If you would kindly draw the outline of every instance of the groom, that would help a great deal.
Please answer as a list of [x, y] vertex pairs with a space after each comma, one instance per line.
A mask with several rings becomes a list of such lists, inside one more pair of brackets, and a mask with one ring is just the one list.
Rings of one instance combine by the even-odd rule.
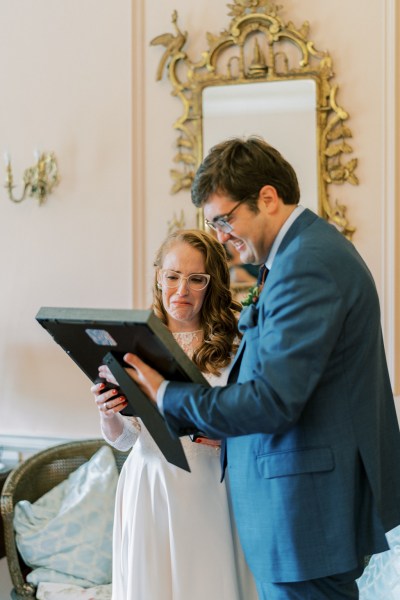
[[132, 354], [126, 355], [126, 362], [135, 368], [134, 378], [154, 401], [156, 397], [171, 430], [179, 435], [196, 428], [213, 438], [226, 438], [225, 451], [235, 517], [245, 555], [256, 580], [261, 600], [330, 600], [359, 598], [355, 580], [362, 574], [365, 556], [388, 549], [385, 533], [400, 523], [400, 437], [382, 339], [378, 296], [370, 272], [352, 244], [330, 224], [299, 204], [300, 193], [295, 172], [278, 151], [257, 137], [245, 140], [231, 139], [214, 147], [199, 168], [191, 191], [195, 206], [203, 207], [206, 224], [215, 230], [221, 243], [232, 242], [243, 263], [266, 264], [268, 275], [258, 300], [243, 311], [239, 324], [243, 337], [226, 387], [206, 389], [199, 385], [163, 381], [161, 376]]

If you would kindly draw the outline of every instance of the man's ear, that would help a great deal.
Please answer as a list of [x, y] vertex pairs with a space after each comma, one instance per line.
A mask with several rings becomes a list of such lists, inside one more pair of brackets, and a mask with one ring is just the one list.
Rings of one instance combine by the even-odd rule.
[[276, 188], [270, 185], [266, 185], [261, 188], [259, 195], [259, 201], [263, 204], [270, 214], [274, 214], [279, 208], [279, 197]]

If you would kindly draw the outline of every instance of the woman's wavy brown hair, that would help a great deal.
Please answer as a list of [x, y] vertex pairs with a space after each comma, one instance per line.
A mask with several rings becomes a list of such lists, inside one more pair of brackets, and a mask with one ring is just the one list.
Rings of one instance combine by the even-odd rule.
[[200, 314], [200, 322], [203, 333], [203, 342], [196, 350], [192, 359], [201, 371], [219, 375], [221, 369], [229, 364], [232, 358], [232, 353], [236, 352], [237, 348], [238, 333], [236, 312], [241, 311], [241, 305], [233, 299], [230, 289], [230, 275], [224, 247], [210, 234], [204, 231], [192, 229], [194, 230], [179, 230], [170, 234], [163, 243], [157, 252], [154, 264], [156, 268], [153, 291], [153, 311], [167, 325], [167, 314], [163, 305], [162, 292], [157, 285], [158, 270], [162, 268], [165, 257], [177, 243], [185, 243], [201, 252], [205, 261], [205, 272], [211, 275], [210, 283], [207, 288]]

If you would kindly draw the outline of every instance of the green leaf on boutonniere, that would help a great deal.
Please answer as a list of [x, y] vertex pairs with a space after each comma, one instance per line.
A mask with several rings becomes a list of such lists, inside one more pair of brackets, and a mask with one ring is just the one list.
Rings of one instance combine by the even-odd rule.
[[242, 306], [248, 306], [256, 303], [258, 300], [260, 292], [259, 287], [257, 284], [249, 289], [248, 295], [241, 301]]

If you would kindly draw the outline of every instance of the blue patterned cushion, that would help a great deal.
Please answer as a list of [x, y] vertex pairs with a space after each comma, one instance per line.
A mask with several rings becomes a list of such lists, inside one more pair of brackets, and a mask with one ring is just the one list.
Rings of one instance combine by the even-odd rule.
[[112, 534], [114, 503], [118, 472], [113, 454], [109, 446], [103, 446], [92, 458], [81, 466], [64, 481], [54, 488], [33, 504], [27, 501], [22, 501], [16, 504], [14, 522], [17, 547], [26, 564], [32, 567], [33, 571], [27, 577], [28, 581], [36, 585], [41, 581], [47, 581], [64, 583], [69, 582], [88, 587], [111, 582]]
[[360, 600], [400, 600], [400, 526], [392, 530], [387, 535], [390, 550], [372, 556], [369, 563], [364, 572], [357, 582], [360, 594]]

